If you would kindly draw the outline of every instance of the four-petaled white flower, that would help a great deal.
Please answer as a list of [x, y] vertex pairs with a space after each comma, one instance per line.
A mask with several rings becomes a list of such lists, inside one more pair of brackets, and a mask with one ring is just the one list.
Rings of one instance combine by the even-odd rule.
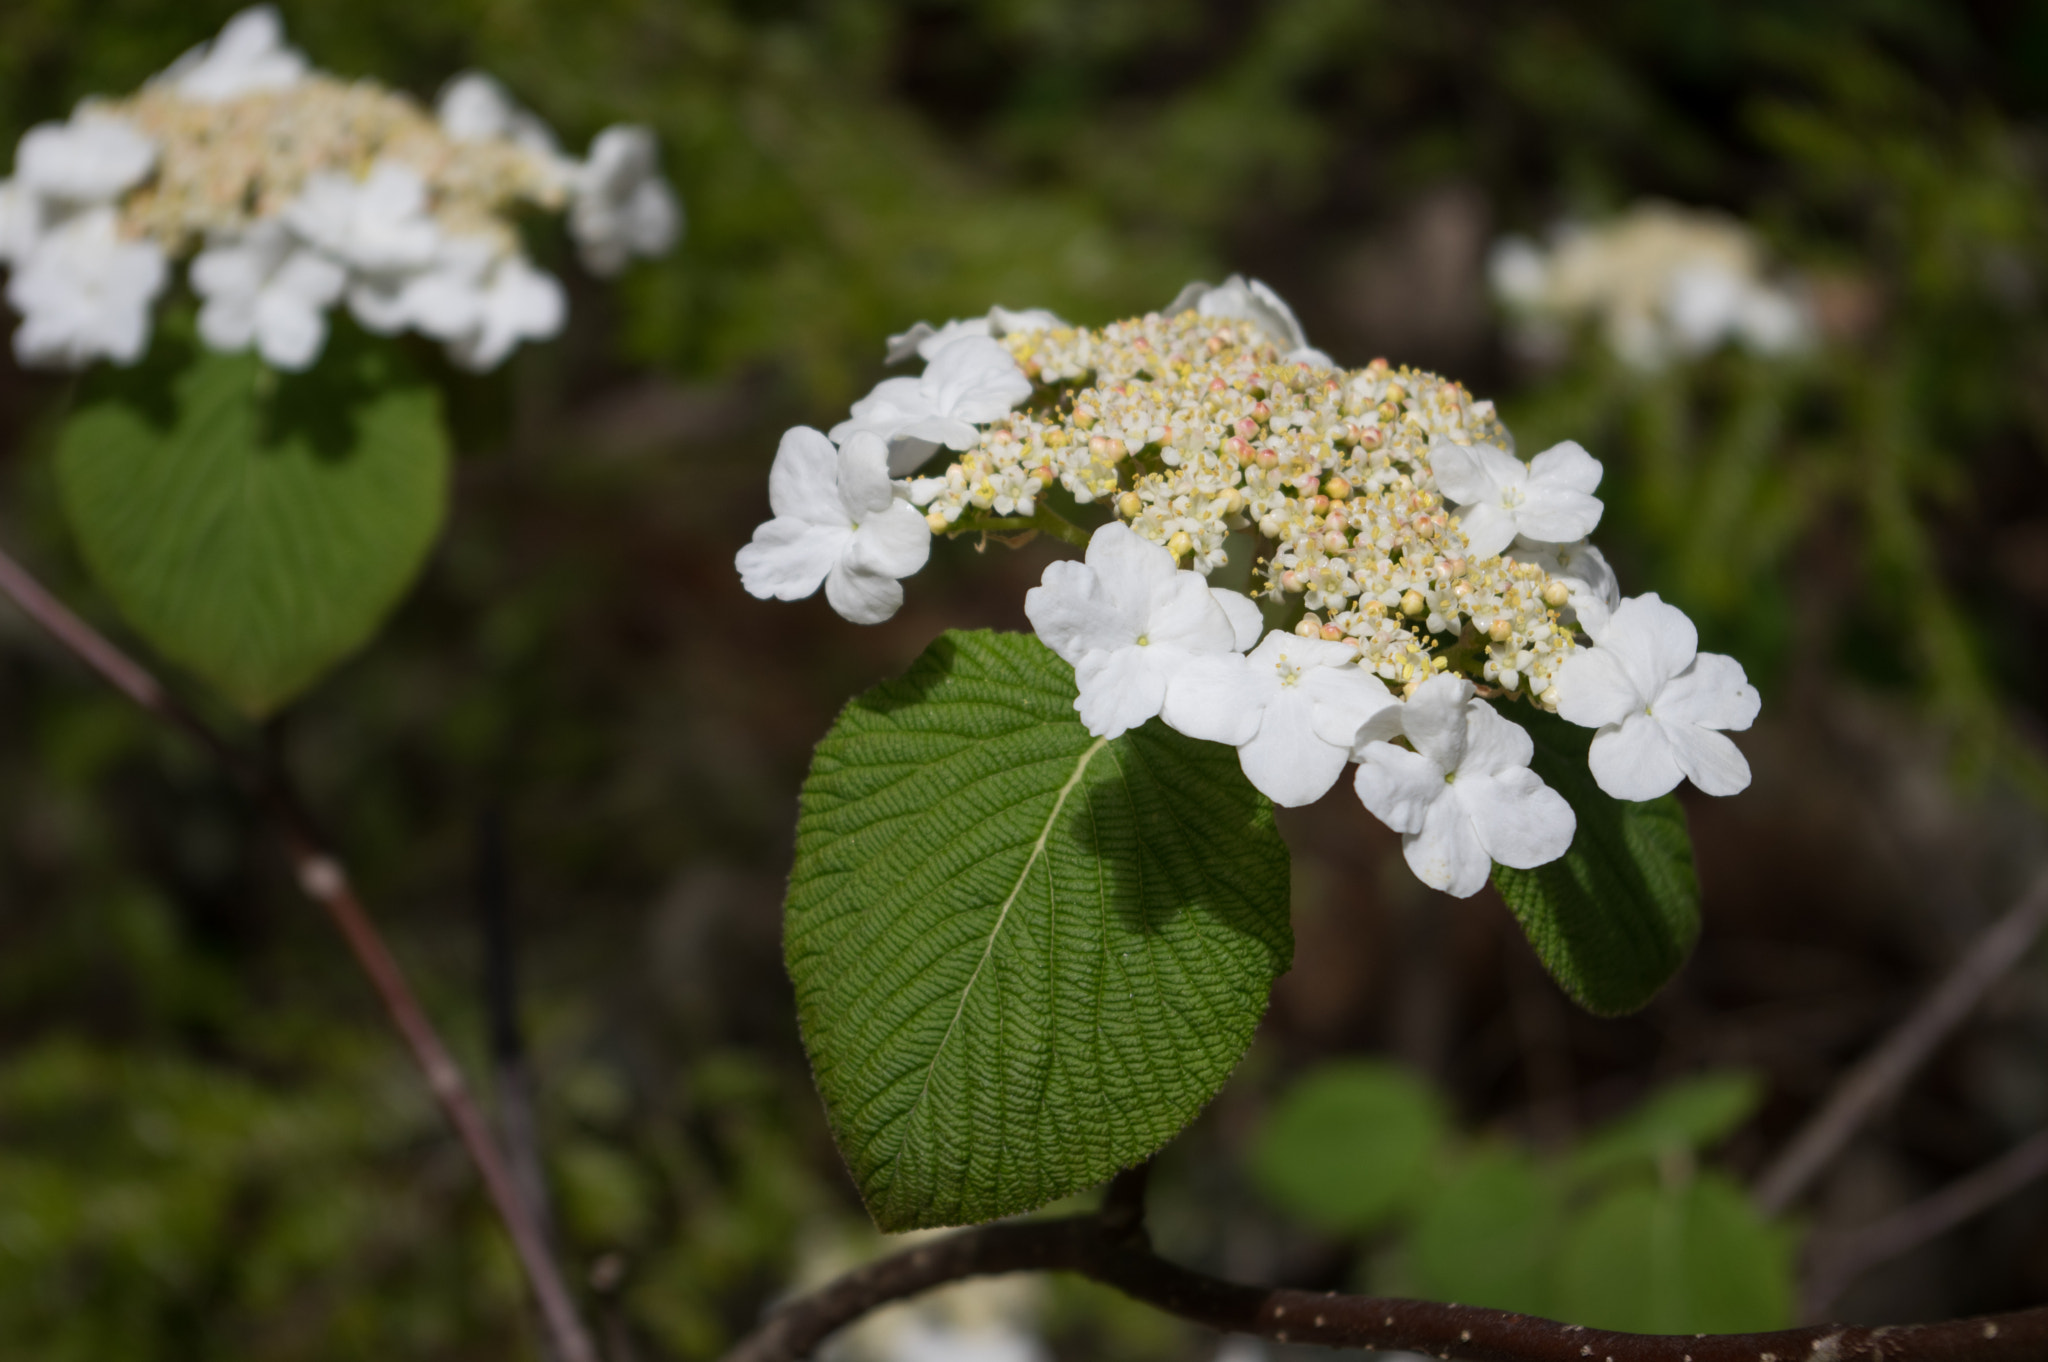
[[[1485, 885], [1493, 862], [1526, 870], [1563, 856], [1575, 834], [1576, 818], [1568, 802], [1528, 768], [1535, 749], [1528, 732], [1474, 697], [1472, 684], [1457, 677], [1439, 676], [1424, 682], [1404, 704], [1369, 718], [1360, 735], [1355, 789], [1366, 808], [1403, 837], [1404, 858], [1423, 883], [1458, 897], [1469, 897]], [[1414, 746], [1412, 751], [1383, 740], [1398, 731]]]
[[204, 302], [197, 321], [201, 337], [216, 350], [240, 350], [253, 343], [265, 362], [279, 369], [298, 372], [308, 367], [323, 349], [327, 334], [325, 310], [340, 298], [346, 282], [346, 269], [320, 252], [301, 244], [280, 221], [263, 219], [238, 240], [211, 245], [193, 260], [188, 278]]
[[1233, 274], [1220, 286], [1212, 286], [1203, 281], [1190, 282], [1163, 311], [1168, 317], [1192, 309], [1202, 316], [1249, 321], [1277, 344], [1286, 360], [1326, 368], [1338, 367], [1326, 353], [1308, 345], [1303, 329], [1289, 305], [1264, 282]]
[[660, 173], [657, 139], [649, 128], [617, 124], [596, 136], [586, 161], [574, 171], [569, 225], [584, 264], [594, 275], [607, 276], [620, 272], [634, 256], [652, 257], [666, 252], [677, 240], [684, 224], [681, 203]]
[[785, 433], [770, 472], [769, 495], [775, 518], [761, 525], [735, 558], [745, 589], [755, 597], [793, 600], [811, 596], [823, 583], [828, 602], [839, 614], [856, 623], [879, 623], [896, 613], [904, 598], [899, 579], [917, 572], [928, 560], [931, 532], [923, 516], [910, 506], [886, 474], [886, 449], [878, 438], [861, 435], [838, 447], [814, 428], [798, 427]]
[[[1079, 693], [1074, 706], [1091, 734], [1112, 739], [1158, 715], [1178, 730], [1187, 721], [1201, 727], [1201, 715], [1182, 712], [1182, 691], [1197, 659], [1237, 653], [1241, 632], [1256, 632], [1241, 609], [1224, 603], [1225, 592], [1211, 590], [1199, 573], [1179, 569], [1172, 554], [1117, 521], [1094, 531], [1082, 563], [1064, 559], [1048, 565], [1040, 585], [1026, 593], [1025, 612], [1042, 642], [1074, 666]], [[1240, 596], [1254, 620], [1257, 608]]]
[[157, 156], [157, 144], [122, 118], [85, 108], [66, 124], [44, 123], [27, 131], [16, 151], [16, 180], [22, 188], [40, 197], [67, 206], [80, 207], [109, 203], [143, 180], [153, 169]]
[[950, 320], [937, 329], [922, 320], [907, 330], [888, 337], [885, 362], [894, 365], [915, 355], [929, 361], [948, 345], [964, 337], [975, 336], [999, 338], [1014, 333], [1062, 328], [1069, 325], [1054, 313], [1044, 309], [1011, 310], [997, 305], [983, 317]]
[[285, 44], [282, 20], [273, 5], [263, 4], [246, 9], [233, 16], [214, 39], [190, 49], [156, 79], [170, 83], [183, 98], [202, 103], [225, 102], [256, 91], [288, 89], [305, 77], [309, 63], [303, 54]]
[[168, 270], [163, 251], [151, 240], [123, 240], [112, 208], [101, 207], [73, 216], [44, 237], [26, 260], [16, 265], [8, 282], [7, 299], [24, 317], [12, 340], [15, 352], [24, 364], [80, 368], [103, 356], [125, 366], [138, 360], [150, 334], [150, 306], [166, 282]]
[[1242, 768], [1253, 785], [1283, 808], [1314, 803], [1338, 781], [1363, 724], [1382, 711], [1399, 704], [1379, 678], [1357, 666], [1358, 652], [1347, 643], [1303, 637], [1275, 629], [1246, 657], [1231, 655], [1193, 659], [1185, 676], [1175, 682], [1177, 702], [1168, 722], [1186, 735], [1237, 746]]
[[1667, 794], [1684, 777], [1709, 795], [1732, 795], [1748, 787], [1752, 774], [1739, 748], [1719, 730], [1746, 730], [1760, 711], [1760, 698], [1735, 658], [1697, 652], [1697, 629], [1684, 613], [1652, 593], [1623, 600], [1598, 634], [1598, 646], [1573, 652], [1554, 677], [1560, 717], [1597, 730], [1589, 754], [1589, 765], [1601, 789], [1616, 798], [1641, 801]]
[[558, 143], [552, 129], [538, 116], [520, 107], [501, 83], [486, 73], [470, 70], [448, 80], [436, 100], [436, 116], [444, 131], [456, 142], [484, 142], [504, 137], [539, 155], [543, 161], [551, 164], [561, 161]]
[[976, 427], [1002, 417], [1031, 394], [1031, 382], [1007, 350], [998, 342], [986, 336], [965, 335], [939, 349], [921, 376], [888, 378], [852, 406], [850, 418], [831, 428], [831, 439], [842, 442], [861, 432], [877, 435], [888, 443], [890, 476], [903, 477], [924, 463], [941, 444], [956, 450], [970, 449], [982, 435]]
[[351, 311], [365, 328], [383, 335], [397, 332], [409, 322], [403, 290], [416, 274], [434, 264], [445, 250], [443, 232], [427, 211], [426, 186], [416, 170], [390, 161], [378, 160], [363, 180], [328, 171], [309, 177], [299, 197], [284, 209], [283, 218], [294, 231], [352, 269], [347, 297]]
[[1484, 559], [1504, 552], [1518, 535], [1544, 543], [1566, 543], [1587, 537], [1598, 524], [1604, 507], [1592, 493], [1602, 478], [1603, 466], [1574, 441], [1564, 441], [1526, 463], [1492, 445], [1463, 445], [1441, 440], [1430, 452], [1437, 485], [1454, 504], [1472, 556]]

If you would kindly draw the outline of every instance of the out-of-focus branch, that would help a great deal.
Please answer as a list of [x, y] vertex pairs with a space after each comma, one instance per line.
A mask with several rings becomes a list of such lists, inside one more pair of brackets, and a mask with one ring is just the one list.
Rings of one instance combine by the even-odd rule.
[[1938, 1046], [1972, 1012], [1988, 991], [2018, 963], [2048, 923], [2048, 870], [2038, 874], [2016, 904], [1976, 940], [1930, 995], [1839, 1081], [1832, 1093], [1758, 1180], [1752, 1196], [1765, 1213], [1776, 1215], [1791, 1205], [1873, 1114], [1891, 1100]]
[[1972, 1173], [1866, 1227], [1819, 1236], [1809, 1249], [1810, 1268], [1805, 1292], [1806, 1312], [1809, 1317], [1825, 1311], [1861, 1274], [1909, 1252], [2005, 1201], [2035, 1180], [2048, 1175], [2048, 1130], [2044, 1130]]
[[356, 895], [341, 861], [328, 847], [279, 762], [251, 761], [185, 706], [152, 675], [44, 589], [24, 568], [0, 551], [0, 590], [61, 644], [141, 708], [191, 736], [273, 816], [300, 889], [326, 912], [348, 945], [466, 1149], [511, 1240], [561, 1362], [597, 1362], [597, 1354], [541, 1232], [527, 1209], [453, 1058], [406, 981], [398, 963]]

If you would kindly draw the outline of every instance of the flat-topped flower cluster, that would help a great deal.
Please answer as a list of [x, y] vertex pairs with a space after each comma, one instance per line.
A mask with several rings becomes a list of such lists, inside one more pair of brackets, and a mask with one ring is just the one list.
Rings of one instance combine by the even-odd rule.
[[381, 335], [411, 329], [445, 343], [456, 362], [478, 370], [495, 367], [519, 342], [557, 334], [566, 314], [561, 283], [527, 259], [515, 223], [521, 211], [564, 212], [586, 267], [607, 275], [637, 256], [666, 252], [681, 231], [680, 205], [660, 174], [651, 132], [622, 125], [601, 133], [582, 162], [562, 155], [551, 132], [488, 76], [472, 72], [449, 83], [434, 111], [371, 81], [348, 81], [312, 70], [305, 56], [287, 46], [274, 9], [248, 9], [129, 98], [84, 101], [68, 122], [31, 128], [17, 148], [13, 178], [0, 182], [0, 261], [11, 268], [7, 299], [23, 317], [13, 345], [24, 364], [78, 368], [102, 358], [131, 364], [148, 348], [153, 306], [169, 281], [169, 261], [189, 255], [202, 339], [216, 350], [255, 348], [271, 366], [295, 371], [312, 365], [326, 344], [328, 309], [344, 301], [359, 324]]
[[[933, 534], [1049, 530], [1087, 545], [1084, 561], [1054, 563], [1024, 604], [1040, 639], [1076, 668], [1078, 714], [1091, 733], [1109, 738], [1156, 717], [1186, 736], [1233, 745], [1251, 783], [1282, 806], [1320, 799], [1353, 761], [1364, 805], [1403, 836], [1409, 862], [1424, 882], [1462, 896], [1478, 891], [1495, 863], [1527, 869], [1561, 857], [1576, 831], [1572, 807], [1530, 770], [1534, 742], [1492, 702], [1522, 702], [1596, 729], [1590, 767], [1601, 788], [1620, 799], [1653, 799], [1687, 777], [1707, 793], [1732, 794], [1749, 783], [1747, 763], [1721, 730], [1747, 728], [1760, 702], [1733, 659], [1700, 653], [1691, 621], [1653, 595], [1623, 600], [1614, 574], [1588, 537], [1601, 520], [1600, 463], [1571, 441], [1521, 461], [1492, 407], [1449, 380], [1381, 361], [1347, 372], [1307, 345], [1290, 309], [1261, 283], [1234, 278], [1220, 288], [1190, 285], [1170, 310], [1087, 330], [1038, 310], [918, 327], [891, 341], [890, 358], [923, 358], [921, 377], [886, 379], [827, 435], [804, 427], [787, 433], [769, 478], [773, 518], [738, 555], [744, 585], [756, 596], [801, 599], [820, 588], [847, 619], [878, 623], [901, 606], [901, 579], [924, 566]], [[1207, 582], [1236, 552], [1252, 556], [1250, 595]], [[1054, 490], [1076, 507], [1103, 506], [1113, 517], [1087, 535], [1053, 507]], [[914, 477], [944, 446], [947, 464]]]

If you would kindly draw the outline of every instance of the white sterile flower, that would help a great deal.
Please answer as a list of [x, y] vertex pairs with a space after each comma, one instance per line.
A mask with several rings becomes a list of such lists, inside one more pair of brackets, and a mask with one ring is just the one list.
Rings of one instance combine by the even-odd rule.
[[1504, 552], [1519, 534], [1536, 541], [1562, 543], [1584, 538], [1597, 526], [1604, 506], [1593, 494], [1603, 475], [1603, 466], [1574, 441], [1564, 441], [1525, 463], [1491, 444], [1466, 445], [1443, 440], [1431, 449], [1432, 468], [1439, 488], [1455, 506], [1473, 558], [1485, 559]]
[[478, 321], [471, 331], [450, 341], [449, 353], [458, 365], [479, 372], [494, 368], [523, 340], [547, 340], [559, 333], [566, 317], [566, 299], [560, 281], [534, 266], [522, 256], [510, 255], [498, 260], [478, 294]]
[[923, 517], [902, 498], [886, 472], [886, 449], [878, 438], [861, 435], [838, 447], [814, 428], [798, 427], [785, 433], [770, 472], [769, 495], [775, 518], [760, 526], [735, 558], [745, 589], [756, 598], [794, 600], [810, 596], [823, 583], [828, 601], [839, 614], [856, 623], [878, 623], [895, 614], [904, 599], [899, 579], [917, 572], [928, 560], [931, 532]]
[[1011, 310], [997, 305], [985, 317], [950, 320], [937, 329], [922, 320], [905, 331], [888, 337], [885, 363], [896, 364], [915, 355], [929, 361], [944, 347], [963, 337], [971, 336], [1002, 337], [1013, 333], [1063, 328], [1069, 325], [1054, 313], [1044, 309]]
[[901, 477], [921, 466], [941, 444], [958, 451], [972, 448], [982, 436], [976, 425], [998, 419], [1031, 395], [1031, 383], [1008, 350], [990, 337], [967, 335], [939, 349], [921, 376], [885, 379], [852, 406], [850, 418], [832, 427], [831, 439], [842, 442], [863, 431], [880, 437], [888, 443], [890, 476]]
[[1285, 808], [1314, 803], [1338, 781], [1363, 724], [1381, 711], [1399, 704], [1380, 679], [1357, 665], [1358, 651], [1348, 643], [1300, 636], [1275, 629], [1248, 655], [1198, 659], [1176, 683], [1177, 697], [1169, 723], [1188, 736], [1236, 745], [1245, 775], [1257, 789]]
[[16, 354], [24, 364], [81, 367], [102, 356], [127, 365], [141, 356], [150, 334], [150, 306], [166, 282], [168, 270], [162, 249], [152, 241], [122, 239], [114, 210], [103, 206], [72, 217], [43, 238], [11, 274], [6, 297], [25, 319], [12, 338]]
[[123, 118], [86, 108], [66, 124], [44, 123], [33, 128], [21, 138], [16, 154], [16, 180], [22, 188], [45, 199], [76, 207], [110, 203], [149, 175], [157, 160], [157, 145]]
[[1051, 1352], [1039, 1337], [1006, 1321], [986, 1321], [964, 1326], [947, 1321], [913, 1317], [896, 1333], [886, 1362], [1049, 1362]]
[[1198, 573], [1178, 568], [1174, 556], [1117, 521], [1094, 531], [1082, 563], [1064, 559], [1048, 565], [1040, 585], [1025, 594], [1025, 612], [1042, 642], [1074, 666], [1079, 693], [1074, 706], [1091, 734], [1112, 739], [1158, 715], [1183, 732], [1178, 686], [1199, 659], [1236, 654], [1238, 630], [1231, 613]]
[[[1577, 820], [1568, 802], [1528, 768], [1535, 749], [1528, 732], [1476, 698], [1470, 681], [1439, 675], [1424, 682], [1404, 704], [1371, 717], [1360, 735], [1355, 789], [1364, 806], [1403, 839], [1404, 858], [1423, 883], [1458, 897], [1469, 897], [1485, 885], [1493, 862], [1526, 870], [1563, 856], [1575, 834]], [[1412, 751], [1383, 740], [1398, 730], [1414, 746]]]
[[569, 224], [585, 266], [601, 277], [618, 273], [634, 256], [651, 257], [665, 253], [678, 239], [684, 222], [681, 204], [660, 173], [657, 142], [650, 128], [619, 125], [603, 130], [593, 142], [587, 161], [575, 170]]
[[233, 16], [214, 39], [190, 49], [156, 79], [171, 84], [183, 98], [199, 103], [224, 103], [253, 92], [291, 88], [305, 76], [309, 64], [304, 54], [285, 45], [283, 23], [275, 7], [266, 4], [248, 8]]
[[1621, 600], [1618, 577], [1599, 549], [1584, 538], [1568, 543], [1544, 543], [1519, 536], [1504, 555], [1511, 560], [1540, 566], [1550, 577], [1563, 581], [1570, 591], [1569, 607], [1590, 636], [1597, 638], [1609, 615]]
[[415, 170], [391, 161], [378, 160], [363, 180], [330, 171], [309, 177], [300, 196], [285, 208], [283, 218], [297, 233], [349, 267], [353, 271], [347, 297], [352, 312], [365, 328], [381, 334], [395, 333], [410, 321], [403, 290], [413, 275], [437, 263], [446, 251], [442, 230], [427, 211], [426, 184]]
[[486, 73], [470, 71], [452, 78], [443, 88], [437, 100], [436, 115], [443, 129], [455, 143], [484, 142], [500, 138], [510, 139], [530, 152], [566, 185], [577, 170], [562, 157], [553, 130], [536, 115], [520, 107], [501, 83]]
[[195, 292], [204, 300], [198, 319], [199, 334], [213, 349], [240, 350], [254, 343], [264, 362], [283, 370], [302, 371], [319, 356], [327, 336], [326, 309], [339, 300], [346, 282], [346, 269], [322, 253], [300, 243], [280, 221], [270, 219], [259, 221], [239, 240], [211, 245], [192, 260], [188, 277]]
[[14, 264], [26, 258], [42, 235], [45, 224], [45, 207], [41, 197], [15, 179], [0, 180], [0, 264]]
[[1205, 317], [1250, 321], [1273, 340], [1289, 362], [1303, 362], [1323, 368], [1337, 368], [1333, 360], [1325, 353], [1308, 345], [1304, 332], [1289, 305], [1261, 281], [1233, 274], [1220, 286], [1212, 286], [1201, 280], [1187, 284], [1164, 311], [1169, 317], [1191, 309]]
[[1717, 730], [1746, 730], [1760, 711], [1760, 697], [1735, 658], [1697, 652], [1697, 629], [1686, 615], [1653, 593], [1623, 600], [1597, 635], [1598, 646], [1574, 651], [1559, 668], [1554, 680], [1560, 717], [1599, 730], [1592, 742], [1588, 763], [1600, 788], [1616, 798], [1641, 801], [1667, 794], [1684, 777], [1709, 795], [1732, 795], [1746, 788], [1752, 779], [1748, 763], [1734, 743]]

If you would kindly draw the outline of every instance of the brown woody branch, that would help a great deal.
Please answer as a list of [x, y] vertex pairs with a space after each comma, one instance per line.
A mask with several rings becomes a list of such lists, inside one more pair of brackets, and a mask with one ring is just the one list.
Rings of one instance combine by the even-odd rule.
[[141, 708], [191, 736], [248, 793], [274, 817], [300, 890], [327, 912], [376, 992], [480, 1175], [488, 1195], [513, 1244], [560, 1362], [597, 1362], [598, 1355], [559, 1270], [449, 1050], [412, 991], [392, 953], [356, 895], [341, 862], [322, 837], [280, 762], [250, 759], [185, 706], [151, 674], [58, 600], [8, 555], [0, 551], [0, 590], [63, 646]]
[[1090, 1215], [1056, 1220], [998, 1224], [964, 1231], [866, 1265], [781, 1308], [725, 1356], [725, 1362], [795, 1362], [812, 1354], [832, 1333], [883, 1305], [967, 1278], [1024, 1271], [1064, 1271], [1087, 1277], [1176, 1316], [1221, 1331], [1255, 1335], [1276, 1341], [1352, 1349], [1407, 1350], [1465, 1362], [1862, 1362], [2001, 1362], [2048, 1357], [2048, 1308], [1945, 1323], [1879, 1327], [1833, 1325], [1754, 1334], [1660, 1336], [1602, 1331], [1504, 1311], [1466, 1306], [1251, 1286], [1212, 1277], [1167, 1261], [1145, 1245], [1141, 1227]]

